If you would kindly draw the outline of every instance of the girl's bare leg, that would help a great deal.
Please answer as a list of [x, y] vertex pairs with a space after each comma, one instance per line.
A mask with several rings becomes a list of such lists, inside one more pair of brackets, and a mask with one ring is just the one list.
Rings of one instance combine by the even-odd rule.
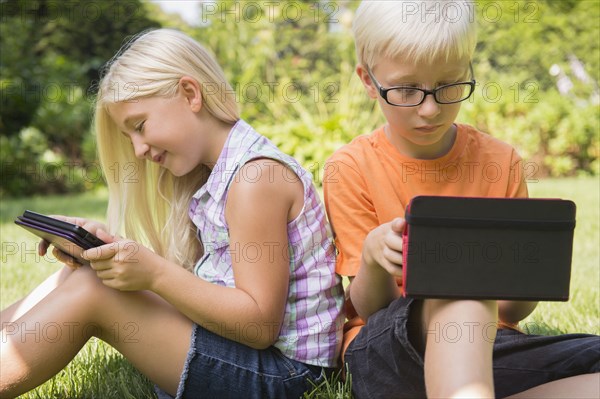
[[31, 389], [46, 381], [66, 366], [91, 336], [97, 336], [117, 349], [144, 374], [168, 393], [175, 395], [189, 346], [193, 323], [156, 294], [148, 292], [122, 292], [104, 286], [90, 268], [83, 267], [71, 272], [60, 285], [50, 292], [27, 312], [2, 331], [0, 345], [0, 397], [14, 397]]
[[494, 398], [493, 371], [492, 365], [493, 345], [496, 335], [497, 305], [495, 301], [439, 300], [424, 300], [421, 307], [417, 307], [423, 328], [422, 335], [425, 351], [425, 381], [428, 398]]
[[64, 267], [50, 276], [23, 298], [4, 309], [0, 313], [0, 329], [4, 329], [5, 325], [16, 320], [24, 314], [34, 306], [65, 280], [69, 276], [74, 269], [65, 266]]

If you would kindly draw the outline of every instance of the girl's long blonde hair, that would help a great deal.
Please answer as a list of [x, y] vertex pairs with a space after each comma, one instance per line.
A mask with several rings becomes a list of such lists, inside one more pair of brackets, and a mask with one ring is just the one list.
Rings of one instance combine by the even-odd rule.
[[159, 29], [142, 33], [129, 41], [105, 67], [99, 86], [95, 110], [94, 121], [100, 162], [109, 190], [109, 198], [107, 214], [108, 227], [112, 234], [122, 232], [127, 237], [149, 246], [158, 254], [191, 270], [203, 249], [188, 215], [189, 202], [197, 189], [207, 181], [210, 170], [201, 164], [185, 176], [175, 177], [167, 170], [144, 159], [137, 158], [129, 141], [119, 130], [108, 112], [107, 105], [152, 96], [174, 96], [180, 77], [191, 76], [199, 82], [202, 92], [203, 107], [214, 117], [224, 122], [234, 124], [239, 118], [239, 112], [231, 86], [227, 82], [222, 70], [211, 55], [197, 42], [181, 32], [167, 29]]

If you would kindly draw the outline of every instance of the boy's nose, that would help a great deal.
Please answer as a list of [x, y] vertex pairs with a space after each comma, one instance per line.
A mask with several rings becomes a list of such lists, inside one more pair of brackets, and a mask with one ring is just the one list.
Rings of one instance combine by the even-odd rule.
[[440, 113], [441, 109], [440, 104], [436, 102], [436, 101], [433, 95], [427, 95], [424, 101], [418, 108], [419, 115], [425, 117], [430, 118], [436, 116]]

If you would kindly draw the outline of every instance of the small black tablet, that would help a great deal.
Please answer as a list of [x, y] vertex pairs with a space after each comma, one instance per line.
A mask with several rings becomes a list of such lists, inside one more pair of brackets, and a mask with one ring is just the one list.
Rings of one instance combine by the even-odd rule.
[[73, 224], [31, 211], [27, 210], [21, 215], [16, 218], [15, 223], [43, 239], [49, 242], [59, 249], [81, 261], [83, 261], [80, 255], [81, 251], [107, 244], [80, 226]]

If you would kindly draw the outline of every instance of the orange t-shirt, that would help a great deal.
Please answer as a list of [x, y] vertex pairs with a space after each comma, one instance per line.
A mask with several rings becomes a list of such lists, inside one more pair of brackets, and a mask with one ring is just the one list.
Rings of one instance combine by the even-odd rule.
[[[448, 153], [437, 159], [420, 160], [404, 156], [390, 143], [382, 127], [367, 135], [360, 136], [334, 153], [326, 163], [324, 181], [324, 199], [328, 215], [334, 231], [337, 251], [336, 272], [351, 277], [356, 275], [360, 266], [363, 241], [371, 230], [398, 217], [403, 217], [405, 208], [411, 199], [418, 195], [432, 195], [478, 197], [528, 197], [527, 189], [523, 176], [523, 166], [520, 157], [511, 146], [468, 125], [457, 124], [457, 132], [454, 144]], [[346, 315], [349, 320], [344, 327], [344, 351], [364, 323], [356, 314], [348, 297], [346, 304]]]

